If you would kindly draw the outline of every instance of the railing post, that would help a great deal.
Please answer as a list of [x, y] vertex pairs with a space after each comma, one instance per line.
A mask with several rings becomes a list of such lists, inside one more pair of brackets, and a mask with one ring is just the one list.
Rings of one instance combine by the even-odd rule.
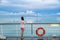
[[1, 34], [3, 37], [3, 29], [1, 24]]
[[18, 27], [17, 29], [18, 26], [16, 24], [16, 34], [18, 37]]
[[33, 40], [33, 24], [31, 24], [31, 32], [32, 40]]

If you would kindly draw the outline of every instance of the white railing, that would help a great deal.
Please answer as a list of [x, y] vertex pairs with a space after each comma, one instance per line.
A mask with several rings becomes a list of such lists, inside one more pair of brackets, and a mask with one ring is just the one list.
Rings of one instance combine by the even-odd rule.
[[[0, 23], [0, 34], [5, 36], [14, 36], [15, 34], [16, 36], [20, 36], [20, 32], [21, 30], [20, 30], [20, 27], [21, 25], [20, 25], [21, 23]], [[34, 27], [32, 26], [37, 25], [39, 27], [37, 24], [39, 24], [40, 25], [43, 24], [42, 27], [45, 24], [50, 26], [50, 24], [59, 24], [60, 27], [60, 23], [25, 23], [25, 25], [29, 25], [30, 27], [29, 27], [30, 29], [28, 31], [30, 31], [32, 37], [34, 36], [34, 31], [35, 31]], [[57, 30], [57, 31], [60, 31], [60, 30]], [[60, 32], [58, 32], [58, 35]], [[8, 29], [7, 27], [9, 27]], [[5, 30], [7, 31], [5, 32]], [[6, 29], [3, 29], [6, 28]], [[7, 25], [9, 25], [7, 26]], [[13, 26], [11, 27], [11, 26]], [[58, 27], [60, 29], [60, 28]], [[9, 32], [9, 31], [11, 31]], [[14, 34], [12, 35], [12, 34]], [[19, 26], [18, 26], [19, 25]], [[12, 29], [11, 28], [12, 28]], [[28, 29], [28, 28], [27, 28]], [[48, 29], [48, 28], [47, 29]], [[12, 32], [12, 33], [11, 32]], [[47, 35], [48, 35], [48, 34]], [[27, 36], [27, 35], [26, 35]], [[59, 36], [60, 36], [60, 35]]]

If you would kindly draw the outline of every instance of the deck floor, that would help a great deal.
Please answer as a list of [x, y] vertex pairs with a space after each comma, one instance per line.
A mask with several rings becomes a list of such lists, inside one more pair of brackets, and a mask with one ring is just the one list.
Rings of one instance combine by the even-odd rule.
[[[24, 38], [24, 40], [60, 40], [60, 38]], [[20, 40], [20, 38], [8, 38], [5, 40]]]

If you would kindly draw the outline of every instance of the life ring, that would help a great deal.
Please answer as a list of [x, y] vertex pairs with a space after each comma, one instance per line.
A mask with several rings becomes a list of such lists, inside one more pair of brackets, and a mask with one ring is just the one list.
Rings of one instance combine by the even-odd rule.
[[[41, 27], [40, 27], [36, 29], [36, 35], [39, 36], [43, 36], [45, 33], [45, 29]], [[43, 33], [41, 34], [38, 33], [39, 30], [43, 30]]]

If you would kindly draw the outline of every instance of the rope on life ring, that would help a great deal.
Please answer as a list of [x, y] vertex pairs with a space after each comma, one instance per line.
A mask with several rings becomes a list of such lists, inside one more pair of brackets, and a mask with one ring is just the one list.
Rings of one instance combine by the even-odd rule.
[[[44, 28], [40, 27], [36, 29], [36, 35], [38, 36], [42, 36], [46, 33]], [[43, 30], [43, 33], [41, 34], [38, 33], [39, 30]]]

